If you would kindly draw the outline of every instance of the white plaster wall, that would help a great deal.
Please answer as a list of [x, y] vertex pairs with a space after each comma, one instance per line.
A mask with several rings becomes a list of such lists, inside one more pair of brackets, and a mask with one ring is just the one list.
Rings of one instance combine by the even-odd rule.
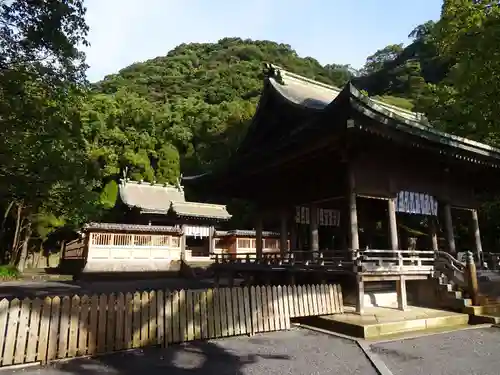
[[168, 271], [172, 270], [173, 263], [179, 262], [181, 253], [180, 248], [160, 247], [125, 247], [103, 246], [90, 246], [88, 250], [87, 262], [83, 272], [127, 272]]

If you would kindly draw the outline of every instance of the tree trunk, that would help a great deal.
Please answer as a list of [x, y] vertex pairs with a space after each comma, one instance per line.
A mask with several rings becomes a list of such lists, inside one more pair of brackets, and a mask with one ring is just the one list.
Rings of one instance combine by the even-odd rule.
[[21, 249], [18, 266], [17, 267], [20, 272], [23, 272], [25, 268], [27, 259], [28, 257], [28, 253], [29, 241], [31, 237], [31, 226], [28, 226], [25, 231], [25, 235]]
[[39, 268], [39, 265], [40, 259], [44, 250], [43, 248], [43, 244], [44, 243], [40, 244], [39, 251], [34, 254], [33, 255], [33, 261], [32, 268]]
[[14, 201], [11, 201], [7, 207], [4, 214], [0, 228], [0, 249], [3, 249], [0, 255], [0, 259], [2, 264], [6, 262], [7, 260], [7, 246], [3, 246], [3, 242], [5, 237], [5, 226], [11, 210], [14, 204]]
[[16, 223], [16, 224], [14, 236], [11, 249], [11, 255], [10, 262], [11, 264], [15, 264], [17, 257], [18, 242], [21, 229], [21, 222], [22, 204], [18, 203], [17, 202]]

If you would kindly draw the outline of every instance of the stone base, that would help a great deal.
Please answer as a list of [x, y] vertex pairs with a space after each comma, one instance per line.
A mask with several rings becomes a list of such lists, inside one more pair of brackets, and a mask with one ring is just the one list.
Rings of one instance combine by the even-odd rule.
[[85, 265], [82, 271], [84, 273], [90, 273], [135, 272], [133, 273], [142, 272], [163, 272], [180, 271], [180, 261], [164, 260], [154, 260], [156, 261], [147, 260], [143, 261], [139, 260], [115, 261], [105, 260], [101, 261], [89, 260]]
[[466, 314], [410, 306], [409, 311], [401, 311], [390, 308], [367, 308], [365, 314], [361, 315], [355, 313], [353, 308], [346, 307], [344, 314], [338, 314], [325, 316], [305, 318], [299, 319], [299, 322], [320, 328], [360, 338], [369, 339], [382, 338], [414, 332], [418, 332], [447, 329], [451, 330], [458, 327], [465, 327], [468, 323], [470, 317]]
[[378, 292], [374, 291], [375, 292], [371, 292], [365, 293], [364, 298], [364, 307], [392, 307], [397, 308], [398, 306], [397, 292], [393, 291], [382, 291]]

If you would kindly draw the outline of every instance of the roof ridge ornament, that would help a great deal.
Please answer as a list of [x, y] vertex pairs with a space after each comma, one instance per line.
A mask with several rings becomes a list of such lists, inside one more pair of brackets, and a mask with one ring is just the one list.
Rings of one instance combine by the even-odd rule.
[[284, 85], [285, 83], [282, 76], [281, 69], [278, 67], [270, 63], [264, 63], [263, 73], [265, 77], [270, 78], [274, 78], [279, 84]]
[[182, 177], [183, 177], [182, 172], [179, 177], [176, 180], [176, 185], [177, 189], [181, 192], [184, 192], [184, 189], [181, 183]]

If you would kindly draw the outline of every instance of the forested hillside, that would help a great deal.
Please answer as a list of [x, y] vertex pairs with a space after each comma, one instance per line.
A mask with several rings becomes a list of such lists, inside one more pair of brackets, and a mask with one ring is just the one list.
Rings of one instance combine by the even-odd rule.
[[[130, 66], [94, 85], [91, 99], [86, 106], [91, 113], [86, 121], [88, 128], [102, 129], [103, 124], [114, 133], [95, 144], [95, 149], [107, 166], [104, 170], [105, 177], [116, 175], [121, 166], [128, 165], [131, 177], [159, 181], [175, 179], [179, 173], [179, 158], [183, 173], [188, 174], [203, 172], [213, 164], [227, 159], [244, 134], [249, 121], [253, 115], [262, 87], [262, 70], [264, 62], [273, 62], [302, 75], [333, 85], [344, 85], [351, 77], [348, 67], [331, 65], [324, 67], [312, 58], [301, 58], [290, 46], [269, 41], [255, 41], [236, 38], [227, 38], [215, 43], [179, 45], [165, 56]], [[125, 134], [126, 130], [116, 124], [117, 117], [131, 129], [139, 129], [148, 135], [140, 145], [133, 138], [135, 134]], [[168, 165], [154, 165], [156, 157], [160, 160], [170, 159]], [[119, 108], [120, 112], [116, 113], [115, 108]], [[133, 109], [134, 114], [127, 113]]]
[[[56, 8], [49, 0], [41, 0], [39, 9], [30, 8], [28, 0], [15, 0], [0, 7], [0, 173], [0, 254], [4, 262], [23, 265], [29, 251], [57, 247], [51, 239], [61, 228], [74, 229], [89, 220], [111, 220], [119, 218], [113, 209], [117, 196], [119, 178], [126, 174], [133, 179], [162, 182], [175, 182], [182, 172], [187, 175], [206, 171], [227, 159], [240, 142], [253, 115], [262, 85], [262, 63], [271, 62], [295, 73], [335, 86], [342, 86], [350, 80], [370, 95], [395, 105], [424, 112], [434, 125], [450, 132], [497, 144], [500, 126], [496, 113], [496, 98], [500, 98], [498, 73], [500, 61], [493, 52], [499, 50], [498, 5], [492, 5], [484, 11], [484, 2], [447, 1], [440, 22], [428, 22], [411, 31], [412, 42], [409, 46], [393, 45], [383, 47], [367, 58], [365, 66], [359, 71], [333, 63], [323, 66], [312, 57], [300, 57], [290, 45], [225, 37], [217, 43], [181, 44], [164, 56], [129, 66], [97, 83], [89, 84], [85, 80], [85, 59], [76, 46], [84, 45], [87, 31], [82, 0], [62, 1]], [[491, 231], [496, 230], [500, 221], [493, 217]]]

